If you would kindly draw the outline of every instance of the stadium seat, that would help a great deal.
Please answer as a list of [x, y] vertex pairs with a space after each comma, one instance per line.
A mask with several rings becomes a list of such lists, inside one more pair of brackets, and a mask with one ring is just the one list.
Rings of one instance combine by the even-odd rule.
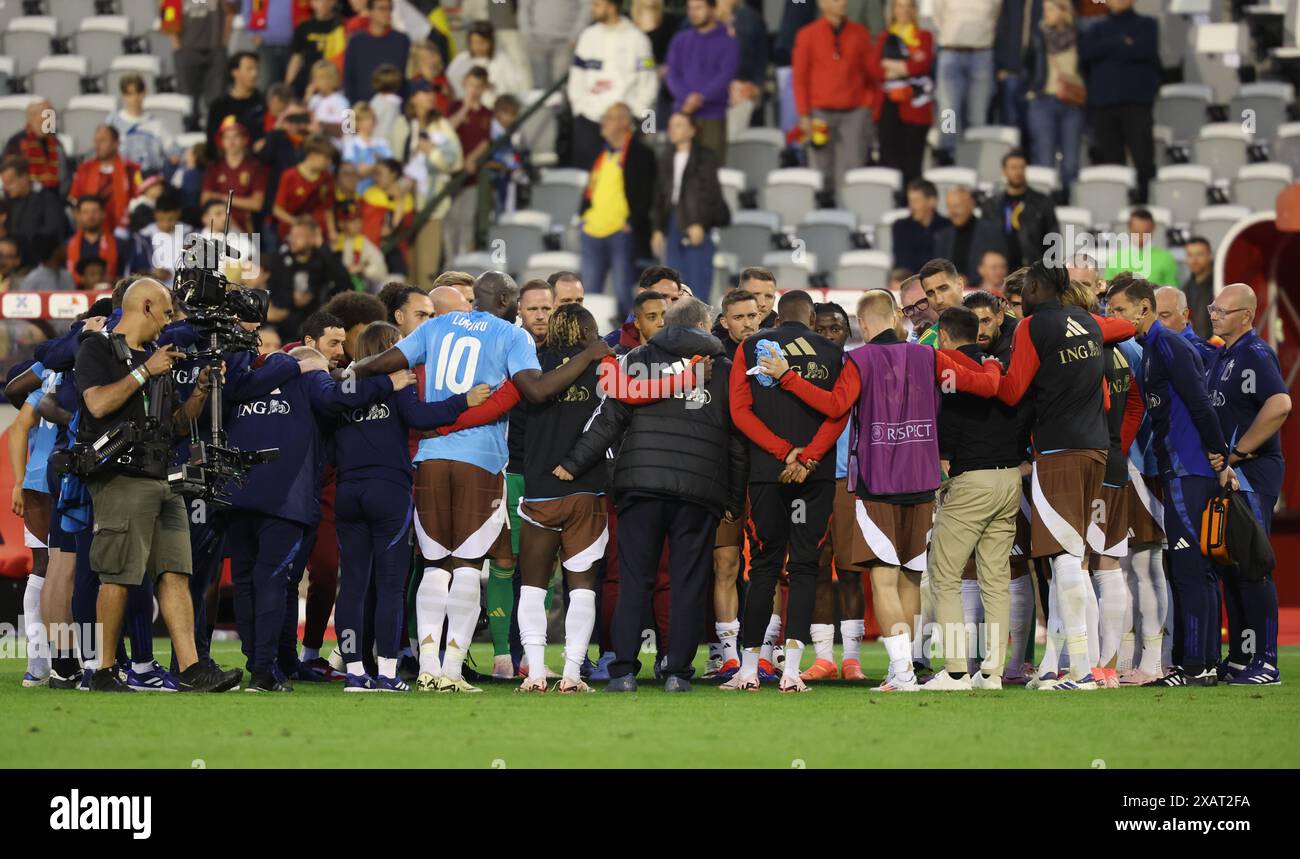
[[9, 22], [15, 18], [23, 15], [24, 11], [21, 3], [15, 2], [0, 3], [0, 34], [7, 28]]
[[[75, 33], [82, 21], [88, 17], [88, 13], [93, 13], [95, 3], [91, 0], [43, 0], [44, 12], [56, 20], [58, 27], [58, 32], [62, 35], [67, 35]], [[158, 5], [155, 1], [151, 15], [157, 15]]]
[[810, 168], [798, 167], [774, 170], [767, 177], [760, 196], [762, 209], [779, 214], [783, 227], [792, 227], [800, 223], [806, 214], [816, 208], [816, 193], [822, 189], [823, 175], [821, 171]]
[[899, 219], [910, 217], [910, 210], [905, 208], [890, 209], [881, 215], [877, 223], [873, 226], [872, 237], [872, 248], [878, 250], [892, 254], [892, 224]]
[[1060, 179], [1058, 170], [1053, 167], [1038, 165], [1026, 165], [1026, 182], [1030, 188], [1041, 193], [1051, 195], [1060, 190]]
[[137, 74], [144, 80], [147, 94], [157, 92], [157, 79], [162, 73], [162, 64], [158, 57], [142, 54], [129, 54], [113, 57], [105, 78], [105, 92], [116, 97], [119, 93], [119, 82], [122, 77], [129, 74]]
[[1071, 189], [1071, 204], [1089, 210], [1099, 223], [1108, 223], [1118, 210], [1128, 205], [1130, 191], [1136, 184], [1136, 172], [1134, 168], [1120, 165], [1097, 165], [1081, 169], [1078, 179]]
[[895, 207], [896, 193], [902, 190], [902, 176], [900, 171], [885, 167], [865, 167], [848, 170], [837, 192], [837, 203], [842, 208], [852, 211], [861, 223], [874, 223], [882, 213]]
[[26, 122], [26, 109], [31, 102], [39, 100], [39, 96], [31, 94], [21, 94], [17, 95], [0, 95], [0, 145], [7, 141], [10, 137], [23, 129]]
[[34, 71], [38, 62], [52, 53], [51, 41], [57, 36], [57, 21], [51, 16], [20, 16], [10, 20], [0, 44], [0, 53], [13, 59], [15, 76], [24, 77]]
[[565, 223], [578, 213], [582, 198], [588, 179], [587, 171], [571, 168], [543, 168], [537, 185], [532, 188], [531, 209], [548, 212], [555, 223]]
[[[548, 107], [541, 107], [522, 124], [519, 132], [525, 147], [529, 150], [536, 164], [538, 156], [550, 156], [555, 154], [558, 129], [556, 113]], [[524, 109], [542, 97], [544, 90], [532, 90], [521, 99]]]
[[1008, 153], [1020, 145], [1020, 132], [1018, 128], [1001, 126], [981, 126], [967, 129], [958, 143], [955, 157], [957, 166], [973, 169], [979, 177], [992, 177], [1000, 175], [1002, 158]]
[[1183, 83], [1165, 85], [1160, 88], [1154, 107], [1154, 123], [1171, 129], [1175, 143], [1190, 143], [1197, 135], [1201, 127], [1206, 124], [1208, 109], [1213, 99], [1213, 90], [1204, 84]]
[[[537, 254], [527, 260], [527, 264], [518, 279], [521, 283], [533, 279], [545, 279], [553, 272], [561, 270], [581, 271], [581, 261], [578, 254], [564, 251], [549, 251]], [[588, 296], [602, 291], [602, 285], [584, 284]]]
[[0, 56], [0, 93], [7, 93], [9, 90], [9, 81], [14, 75], [14, 62], [12, 58], [7, 56]]
[[155, 116], [168, 134], [177, 136], [185, 132], [185, 121], [194, 111], [192, 100], [190, 96], [178, 93], [151, 93], [144, 98], [143, 108]]
[[117, 103], [114, 97], [104, 94], [78, 95], [71, 99], [67, 107], [59, 116], [59, 125], [62, 130], [72, 135], [73, 139], [89, 150], [93, 144], [94, 131], [98, 126], [102, 125], [109, 114], [116, 109]]
[[751, 265], [772, 250], [772, 237], [780, 228], [780, 217], [774, 213], [761, 210], [742, 210], [733, 213], [730, 225], [719, 229], [718, 250], [735, 256], [742, 261], [741, 265]]
[[741, 170], [746, 175], [746, 187], [755, 189], [763, 187], [769, 174], [780, 169], [780, 157], [784, 144], [784, 138], [779, 129], [769, 128], [749, 128], [740, 132], [734, 141], [728, 142], [725, 166]]
[[1072, 229], [1075, 237], [1073, 245], [1077, 246], [1078, 242], [1077, 237], [1091, 233], [1096, 225], [1091, 211], [1086, 208], [1077, 206], [1056, 206], [1055, 212], [1059, 226], [1063, 232], [1067, 233], [1067, 241], [1069, 237], [1068, 233]]
[[[853, 250], [840, 255], [833, 269], [830, 280], [832, 287], [839, 290], [865, 290], [877, 288], [887, 288], [893, 259], [889, 253], [877, 250]], [[850, 315], [854, 311], [849, 309]]]
[[791, 250], [774, 250], [763, 256], [761, 264], [773, 273], [783, 292], [793, 289], [808, 289], [810, 277], [818, 270], [818, 261], [813, 254], [805, 253], [801, 254]]
[[1252, 211], [1245, 206], [1233, 205], [1220, 205], [1203, 208], [1192, 223], [1190, 235], [1206, 238], [1210, 243], [1212, 251], [1217, 252], [1221, 246], [1224, 237], [1235, 224], [1251, 215]]
[[31, 90], [47, 99], [56, 111], [64, 110], [71, 99], [82, 93], [82, 79], [87, 75], [88, 65], [84, 57], [77, 55], [57, 55], [41, 58], [31, 76]]
[[719, 306], [722, 296], [730, 289], [733, 277], [737, 276], [741, 268], [739, 258], [733, 254], [722, 252], [715, 252], [713, 259], [713, 280], [709, 296], [698, 296], [715, 307]]
[[1212, 91], [1211, 101], [1215, 104], [1228, 104], [1241, 88], [1240, 67], [1251, 53], [1249, 45], [1248, 28], [1237, 23], [1201, 23], [1192, 30], [1194, 50], [1186, 51], [1184, 57], [1184, 80], [1208, 85]]
[[1236, 176], [1241, 167], [1249, 163], [1248, 148], [1252, 138], [1241, 127], [1240, 123], [1211, 123], [1203, 127], [1193, 142], [1192, 149], [1192, 163], [1209, 167], [1217, 180], [1229, 180]]
[[169, 35], [159, 30], [159, 19], [155, 17], [152, 25], [146, 34], [147, 45], [149, 55], [156, 57], [160, 60], [162, 74], [171, 75], [175, 73], [175, 68], [172, 49]]
[[1281, 126], [1273, 143], [1272, 152], [1272, 161], [1288, 164], [1296, 175], [1300, 175], [1300, 122], [1291, 122]]
[[171, 144], [175, 149], [183, 153], [196, 145], [205, 143], [207, 139], [205, 132], [189, 132], [177, 136], [172, 139]]
[[495, 262], [509, 272], [517, 274], [532, 256], [546, 251], [545, 238], [551, 227], [551, 216], [545, 212], [533, 210], [521, 210], [515, 212], [502, 214], [495, 225], [489, 229], [488, 247]]
[[1150, 188], [1150, 199], [1153, 204], [1169, 209], [1175, 225], [1188, 225], [1207, 203], [1207, 194], [1212, 182], [1212, 175], [1209, 167], [1198, 164], [1169, 165], [1160, 169]]
[[475, 277], [498, 267], [494, 262], [492, 253], [483, 251], [460, 254], [452, 259], [450, 265], [451, 269], [465, 272]]
[[1278, 194], [1293, 182], [1294, 172], [1290, 164], [1278, 163], [1247, 164], [1242, 167], [1233, 183], [1232, 194], [1233, 202], [1257, 212], [1265, 212], [1274, 210]]
[[83, 18], [75, 34], [73, 42], [76, 51], [88, 59], [89, 73], [98, 76], [107, 72], [113, 58], [123, 54], [125, 50], [124, 41], [130, 34], [130, 23], [124, 15], [96, 15]]
[[938, 192], [938, 212], [946, 217], [948, 213], [946, 198], [948, 192], [953, 186], [964, 185], [975, 191], [978, 184], [978, 175], [973, 169], [966, 167], [955, 166], [951, 167], [934, 167], [924, 171], [924, 178], [934, 184]]
[[843, 209], [826, 209], [809, 212], [800, 223], [796, 232], [797, 239], [802, 240], [806, 250], [827, 268], [819, 269], [817, 273], [823, 273], [843, 255], [854, 248], [852, 237], [857, 225], [857, 218], [854, 212]]
[[740, 196], [746, 188], [745, 182], [746, 178], [744, 172], [737, 169], [725, 167], [719, 167], [718, 176], [724, 198], [732, 215], [742, 208]]
[[592, 315], [596, 322], [599, 331], [603, 334], [614, 330], [622, 324], [622, 320], [618, 317], [617, 300], [613, 295], [601, 293], [586, 292], [583, 299], [583, 305]]
[[1228, 121], [1242, 124], [1259, 140], [1272, 140], [1278, 129], [1287, 119], [1287, 106], [1295, 102], [1295, 89], [1290, 83], [1275, 81], [1262, 81], [1242, 85], [1241, 89], [1229, 104]]
[[[1155, 245], [1165, 248], [1169, 247], [1168, 231], [1174, 224], [1173, 214], [1169, 208], [1155, 204], [1142, 207], [1150, 212], [1155, 223], [1153, 241]], [[1131, 212], [1138, 206], [1128, 206], [1119, 211], [1113, 223], [1109, 225], [1112, 231], [1119, 233], [1126, 233], [1128, 222]]]

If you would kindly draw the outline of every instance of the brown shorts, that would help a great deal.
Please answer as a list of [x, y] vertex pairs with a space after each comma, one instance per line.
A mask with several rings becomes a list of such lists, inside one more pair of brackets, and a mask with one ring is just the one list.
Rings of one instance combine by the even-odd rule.
[[897, 566], [919, 573], [926, 571], [927, 549], [934, 516], [934, 501], [910, 505], [899, 505], [878, 501], [867, 501], [855, 498], [855, 523], [851, 556], [855, 566], [866, 567], [877, 565]]
[[728, 522], [725, 516], [720, 519], [715, 538], [715, 548], [743, 548], [745, 535], [745, 525], [749, 517], [748, 501], [746, 499], [744, 514], [734, 522]]
[[521, 500], [518, 510], [521, 521], [540, 528], [561, 533], [560, 556], [564, 570], [577, 573], [589, 570], [595, 562], [603, 558], [608, 542], [608, 515], [604, 496], [584, 493], [556, 499], [531, 501]]
[[24, 524], [24, 546], [28, 548], [46, 548], [50, 527], [50, 521], [53, 505], [53, 498], [49, 493], [23, 488], [22, 493], [24, 508], [23, 520]]
[[1106, 464], [1106, 452], [1098, 450], [1066, 450], [1062, 452], [1036, 456], [1031, 487], [1032, 520], [1031, 525], [1032, 557], [1050, 557], [1064, 552], [1083, 559], [1088, 549], [1085, 537], [1092, 513], [1094, 501], [1098, 498]]
[[1130, 515], [1128, 511], [1129, 498], [1127, 486], [1117, 487], [1103, 484], [1094, 505], [1087, 531], [1087, 540], [1090, 551], [1099, 556], [1117, 559], [1125, 558], [1128, 553], [1128, 536]]
[[1131, 478], [1126, 490], [1128, 496], [1129, 538], [1130, 544], [1159, 545], [1164, 542], [1163, 521], [1163, 506], [1158, 478], [1131, 474]]
[[506, 501], [504, 475], [490, 473], [470, 463], [437, 459], [418, 462], [415, 478], [415, 528], [423, 559], [437, 561], [449, 556], [469, 560], [490, 556], [497, 557], [498, 541], [503, 533], [508, 541]]
[[95, 513], [89, 556], [90, 567], [104, 583], [134, 586], [142, 584], [146, 573], [155, 581], [164, 573], [189, 575], [193, 572], [188, 513], [183, 498], [172, 490], [167, 481], [118, 475], [107, 475], [88, 478], [85, 483], [91, 497]]
[[835, 484], [832, 513], [830, 525], [830, 542], [836, 569], [860, 571], [853, 562], [854, 535], [856, 522], [856, 497], [847, 489], [847, 479], [838, 479]]
[[1031, 536], [1032, 530], [1031, 521], [1032, 511], [1030, 498], [1031, 492], [1030, 479], [1022, 479], [1022, 492], [1016, 519], [1016, 531], [1012, 547], [1011, 558], [1013, 562], [1022, 562], [1027, 563], [1031, 557]]

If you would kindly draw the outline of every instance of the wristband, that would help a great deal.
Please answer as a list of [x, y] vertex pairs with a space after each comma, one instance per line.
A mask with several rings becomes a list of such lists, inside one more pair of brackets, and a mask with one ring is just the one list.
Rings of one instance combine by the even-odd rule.
[[28, 369], [39, 378], [43, 376], [46, 370], [45, 366], [39, 361], [33, 361], [33, 362]]
[[1235, 445], [1230, 452], [1238, 457], [1241, 461], [1252, 459], [1257, 455], [1254, 453], [1247, 453], [1240, 451]]
[[142, 366], [138, 367], [130, 373], [131, 377], [135, 379], [141, 387], [145, 384], [148, 377]]

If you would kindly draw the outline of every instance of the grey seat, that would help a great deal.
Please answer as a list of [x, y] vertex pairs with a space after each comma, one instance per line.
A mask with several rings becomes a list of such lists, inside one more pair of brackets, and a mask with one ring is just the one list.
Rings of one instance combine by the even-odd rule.
[[1300, 122], [1293, 122], [1282, 125], [1279, 129], [1273, 143], [1271, 161], [1286, 164], [1291, 167], [1294, 175], [1300, 175]]
[[39, 100], [39, 96], [32, 94], [21, 94], [17, 95], [6, 95], [0, 96], [0, 145], [25, 127], [27, 106], [32, 102]]
[[822, 172], [809, 168], [787, 168], [774, 171], [768, 175], [760, 196], [763, 209], [778, 214], [783, 227], [791, 227], [800, 223], [807, 214], [816, 208], [816, 195], [822, 186]]
[[1213, 99], [1213, 89], [1207, 85], [1190, 83], [1164, 85], [1160, 88], [1154, 107], [1154, 123], [1172, 129], [1175, 143], [1188, 143], [1193, 140], [1206, 121], [1207, 111]]
[[78, 95], [72, 99], [67, 107], [59, 116], [61, 130], [71, 135], [84, 152], [92, 149], [95, 129], [104, 123], [108, 115], [116, 109], [116, 100], [111, 96], [104, 94]]
[[856, 217], [853, 212], [846, 210], [816, 210], [808, 214], [799, 225], [796, 234], [797, 239], [802, 241], [806, 251], [822, 263], [818, 273], [827, 271], [842, 255], [853, 249], [852, 235], [856, 227]]
[[1293, 181], [1294, 173], [1290, 165], [1281, 163], [1262, 163], [1243, 166], [1233, 183], [1232, 196], [1233, 202], [1256, 212], [1272, 211], [1275, 207], [1277, 196]]
[[780, 228], [780, 218], [774, 213], [758, 210], [742, 210], [734, 213], [730, 225], [719, 230], [718, 250], [736, 256], [742, 268], [754, 265], [772, 250], [772, 237]]
[[1020, 145], [1020, 133], [1018, 128], [998, 126], [980, 126], [967, 129], [958, 144], [955, 159], [958, 166], [974, 169], [978, 177], [992, 177], [1000, 175], [1002, 158]]
[[190, 96], [178, 93], [155, 93], [146, 96], [143, 105], [144, 109], [155, 116], [168, 134], [174, 137], [185, 132], [185, 120], [194, 113], [193, 101]]
[[530, 206], [533, 210], [547, 212], [555, 223], [566, 223], [579, 212], [582, 196], [588, 180], [587, 171], [570, 168], [549, 168], [542, 170], [539, 183], [533, 187]]
[[801, 257], [794, 250], [777, 250], [768, 252], [762, 259], [761, 264], [772, 272], [777, 282], [783, 290], [808, 288], [810, 277], [818, 270], [818, 260], [811, 254], [804, 253]]
[[488, 248], [496, 263], [512, 274], [518, 274], [532, 256], [546, 251], [545, 238], [550, 229], [551, 217], [548, 213], [532, 210], [522, 210], [502, 215], [496, 224], [488, 230]]
[[1133, 168], [1117, 165], [1098, 165], [1081, 169], [1078, 179], [1071, 189], [1071, 201], [1073, 205], [1087, 209], [1098, 223], [1110, 223], [1118, 211], [1129, 204], [1129, 191], [1136, 185], [1136, 172]]
[[[751, 129], [742, 130], [735, 140], [730, 141], [727, 146], [725, 166], [741, 170], [745, 175], [747, 188], [763, 188], [769, 174], [780, 169], [780, 156], [782, 145], [779, 129]], [[776, 138], [755, 132], [770, 132], [776, 130]]]
[[892, 224], [899, 219], [910, 217], [910, 210], [903, 208], [889, 210], [882, 214], [873, 228], [872, 245], [874, 249], [892, 254]]
[[936, 187], [938, 194], [938, 203], [937, 210], [946, 217], [948, 213], [946, 199], [948, 191], [956, 185], [964, 185], [974, 191], [978, 183], [979, 177], [975, 170], [967, 167], [955, 166], [951, 167], [934, 167], [924, 172], [924, 178], [933, 183]]
[[38, 62], [36, 70], [31, 75], [31, 90], [47, 99], [56, 111], [64, 110], [72, 98], [81, 94], [82, 79], [86, 76], [88, 66], [85, 58], [75, 55], [59, 55], [43, 58]]
[[1253, 212], [1244, 206], [1234, 205], [1209, 206], [1201, 210], [1191, 227], [1191, 235], [1203, 237], [1209, 241], [1212, 251], [1217, 252], [1228, 232], [1239, 222], [1249, 217]]
[[[519, 277], [520, 282], [535, 279], [546, 279], [551, 273], [562, 270], [580, 271], [581, 261], [578, 254], [564, 251], [551, 251], [537, 254], [528, 259], [524, 268]], [[589, 293], [603, 291], [603, 285], [589, 285], [584, 285]]]
[[1205, 207], [1207, 193], [1212, 181], [1211, 168], [1198, 164], [1162, 166], [1151, 184], [1150, 197], [1152, 203], [1169, 209], [1175, 224], [1190, 224], [1200, 210]]
[[1251, 138], [1241, 127], [1240, 123], [1213, 123], [1202, 128], [1193, 143], [1192, 150], [1192, 162], [1209, 167], [1215, 180], [1230, 180], [1236, 176], [1239, 170], [1249, 162], [1248, 151]]
[[20, 16], [11, 19], [0, 41], [0, 53], [13, 59], [15, 76], [24, 77], [34, 71], [39, 61], [52, 53], [51, 41], [58, 35], [56, 19], [49, 16]]
[[76, 51], [87, 58], [90, 74], [97, 76], [105, 74], [114, 58], [124, 53], [125, 48], [124, 41], [130, 34], [130, 25], [126, 17], [121, 15], [102, 15], [83, 18], [73, 40]]
[[1287, 106], [1295, 101], [1294, 87], [1289, 83], [1277, 81], [1262, 81], [1242, 85], [1241, 89], [1229, 104], [1229, 120], [1248, 126], [1257, 139], [1271, 140], [1281, 125], [1287, 121]]
[[[893, 259], [889, 253], [876, 250], [852, 250], [841, 255], [834, 267], [830, 278], [833, 289], [842, 290], [858, 289], [863, 290], [887, 288]], [[846, 307], [851, 315], [855, 308]]]
[[718, 169], [718, 178], [726, 202], [730, 211], [734, 213], [741, 209], [741, 195], [746, 189], [744, 172], [733, 168], [722, 167]]
[[451, 262], [451, 268], [458, 271], [462, 271], [476, 277], [486, 272], [497, 268], [491, 253], [483, 251], [462, 254], [455, 257]]
[[883, 213], [895, 208], [895, 195], [902, 187], [901, 173], [891, 168], [877, 167], [863, 167], [847, 171], [837, 193], [838, 206], [853, 212], [861, 223], [875, 223]]
[[122, 77], [131, 74], [139, 75], [144, 81], [147, 93], [158, 92], [157, 79], [162, 73], [162, 64], [158, 57], [142, 54], [129, 54], [113, 58], [105, 78], [105, 92], [116, 97], [120, 91], [120, 81]]

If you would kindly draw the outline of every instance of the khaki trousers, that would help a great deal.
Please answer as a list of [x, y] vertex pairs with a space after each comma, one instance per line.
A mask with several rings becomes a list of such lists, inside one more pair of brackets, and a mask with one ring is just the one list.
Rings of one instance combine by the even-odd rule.
[[967, 672], [966, 636], [960, 593], [963, 570], [973, 552], [976, 558], [978, 581], [985, 614], [985, 655], [980, 668], [986, 674], [1001, 675], [1005, 661], [1006, 641], [1010, 629], [1009, 606], [1010, 554], [1014, 539], [1021, 494], [1021, 483], [1018, 468], [999, 468], [965, 472], [952, 479], [945, 490], [934, 523], [928, 561], [928, 578], [934, 601], [936, 621], [942, 631], [946, 667], [950, 673]]

